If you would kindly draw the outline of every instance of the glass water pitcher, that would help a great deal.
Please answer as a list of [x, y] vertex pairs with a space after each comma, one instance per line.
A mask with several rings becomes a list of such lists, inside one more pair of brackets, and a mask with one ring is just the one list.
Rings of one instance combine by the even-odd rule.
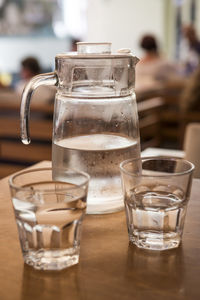
[[111, 53], [111, 43], [77, 43], [77, 52], [71, 52], [57, 55], [55, 59], [55, 72], [37, 75], [28, 83], [23, 92], [21, 106], [21, 133], [22, 141], [26, 144], [30, 143], [29, 130], [28, 125], [30, 100], [33, 92], [39, 85], [55, 85], [57, 89], [55, 100], [53, 123], [52, 148], [52, 156], [53, 178], [61, 181], [65, 180], [65, 173], [67, 168], [73, 168], [89, 173], [90, 178], [88, 198], [87, 213], [109, 213], [123, 209], [123, 198], [121, 184], [119, 164], [126, 159], [140, 157], [140, 146], [138, 116], [134, 89], [135, 79], [135, 66], [139, 59], [131, 54], [129, 49], [121, 49], [115, 53]]

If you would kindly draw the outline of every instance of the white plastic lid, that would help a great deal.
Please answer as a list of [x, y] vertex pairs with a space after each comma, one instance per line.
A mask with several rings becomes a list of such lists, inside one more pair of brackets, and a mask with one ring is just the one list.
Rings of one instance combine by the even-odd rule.
[[105, 43], [107, 42], [99, 43], [92, 43], [82, 42], [78, 42], [77, 45], [77, 50], [78, 54], [110, 54], [111, 52], [111, 43]]

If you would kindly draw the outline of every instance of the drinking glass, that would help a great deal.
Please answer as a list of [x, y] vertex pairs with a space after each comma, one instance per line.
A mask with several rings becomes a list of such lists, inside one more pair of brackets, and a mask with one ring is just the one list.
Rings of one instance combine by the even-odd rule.
[[80, 240], [81, 226], [84, 214], [86, 210], [86, 202], [89, 178], [88, 174], [74, 170], [66, 169], [65, 174], [65, 181], [54, 181], [52, 178], [52, 168], [38, 168], [36, 169], [31, 169], [20, 172], [10, 177], [9, 182], [12, 200], [19, 236], [23, 257], [25, 263], [32, 266], [37, 269], [50, 270], [60, 270], [78, 263], [79, 262]]
[[124, 195], [125, 209], [127, 221], [128, 233], [130, 242], [141, 248], [155, 250], [164, 250], [178, 247], [181, 241], [186, 213], [187, 206], [190, 194], [194, 165], [188, 161], [182, 159], [169, 157], [148, 157], [146, 158], [126, 160], [120, 164], [121, 175]]

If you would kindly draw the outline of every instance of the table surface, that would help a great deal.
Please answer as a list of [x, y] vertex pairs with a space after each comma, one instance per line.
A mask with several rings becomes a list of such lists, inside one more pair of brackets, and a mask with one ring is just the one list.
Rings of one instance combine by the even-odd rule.
[[[16, 300], [21, 299], [25, 300], [40, 299], [56, 300], [65, 299], [73, 300], [120, 299], [149, 299], [168, 299], [189, 299], [193, 300], [200, 299], [200, 205], [199, 197], [200, 191], [200, 180], [193, 180], [192, 191], [187, 213], [182, 245], [177, 249], [160, 252], [139, 249], [129, 244], [126, 226], [125, 215], [123, 211], [116, 213], [104, 215], [86, 215], [83, 224], [81, 245], [80, 264], [61, 271], [37, 271], [23, 263], [10, 196], [7, 177], [0, 182], [0, 300]], [[47, 161], [40, 164], [47, 165]]]
[[141, 152], [142, 157], [155, 156], [171, 156], [175, 157], [184, 158], [185, 154], [184, 151], [180, 150], [168, 149], [152, 147], [148, 147], [150, 148], [147, 148]]

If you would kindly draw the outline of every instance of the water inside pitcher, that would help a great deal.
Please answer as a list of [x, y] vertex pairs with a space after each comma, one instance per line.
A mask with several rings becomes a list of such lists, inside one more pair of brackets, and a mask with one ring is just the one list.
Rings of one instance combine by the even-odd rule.
[[57, 85], [57, 91], [55, 99], [53, 127], [52, 152], [53, 179], [64, 181], [66, 168], [74, 168], [88, 173], [91, 177], [89, 185], [87, 213], [109, 213], [123, 209], [123, 199], [119, 166], [120, 162], [129, 158], [135, 158], [140, 156], [140, 146], [137, 108], [134, 90], [135, 78], [135, 66], [138, 59], [132, 55], [128, 49], [122, 49], [115, 53], [111, 53], [111, 43], [78, 43], [78, 52], [60, 54], [56, 56], [56, 72], [35, 76], [23, 92], [21, 108], [21, 124], [22, 140], [26, 143], [30, 142], [28, 130], [28, 114], [31, 96], [35, 88], [42, 84]]

